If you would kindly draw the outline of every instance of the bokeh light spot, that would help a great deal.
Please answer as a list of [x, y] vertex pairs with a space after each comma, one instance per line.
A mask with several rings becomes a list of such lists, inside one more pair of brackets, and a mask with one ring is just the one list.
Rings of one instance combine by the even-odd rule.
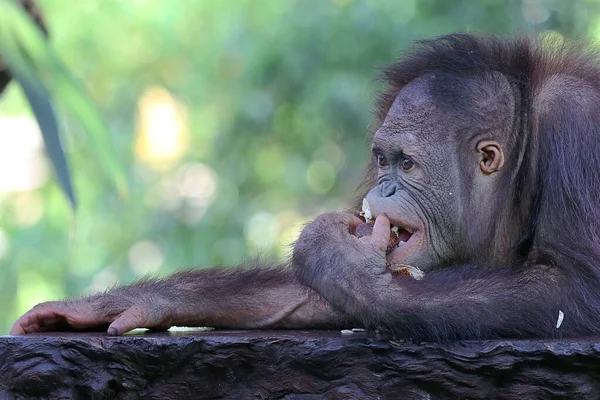
[[202, 219], [214, 199], [217, 185], [217, 175], [211, 168], [206, 165], [199, 163], [189, 163], [181, 167], [176, 174], [177, 189], [181, 198], [185, 200], [180, 216], [183, 221], [188, 224], [196, 224]]
[[279, 238], [279, 249], [278, 247], [279, 257], [286, 258], [291, 255], [292, 245], [298, 238], [304, 226], [310, 219], [301, 216], [297, 213], [292, 211], [285, 211], [277, 215], [282, 229]]
[[263, 148], [257, 155], [255, 163], [255, 169], [260, 179], [264, 182], [270, 182], [279, 181], [283, 173], [283, 168], [285, 164], [285, 156], [282, 149], [278, 146], [274, 145]]
[[92, 294], [104, 291], [120, 283], [117, 275], [112, 269], [112, 267], [108, 266], [92, 276], [92, 284], [86, 288], [85, 292]]
[[309, 165], [306, 178], [309, 186], [312, 191], [319, 194], [325, 194], [332, 188], [335, 182], [336, 174], [334, 167], [330, 163], [318, 160]]
[[165, 89], [158, 87], [151, 87], [143, 93], [138, 103], [136, 151], [138, 159], [156, 168], [161, 168], [180, 158], [185, 149], [188, 139], [188, 133], [185, 110], [179, 101]]
[[43, 200], [39, 194], [34, 192], [23, 192], [17, 194], [13, 197], [14, 219], [17, 225], [24, 228], [32, 226], [39, 222], [43, 215], [44, 209], [44, 205]]
[[149, 240], [145, 240], [136, 243], [128, 250], [128, 258], [131, 269], [137, 274], [142, 275], [157, 272], [164, 262], [164, 254], [160, 247], [155, 243]]
[[313, 160], [318, 161], [325, 161], [330, 164], [338, 171], [344, 166], [345, 162], [345, 153], [339, 146], [332, 142], [327, 142], [316, 150], [313, 154]]
[[278, 219], [274, 214], [263, 212], [259, 212], [250, 217], [245, 226], [245, 237], [246, 241], [249, 245], [251, 251], [255, 253], [261, 249], [271, 249], [277, 245], [279, 236], [280, 227]]
[[0, 125], [0, 194], [8, 192], [29, 191], [42, 186], [48, 178], [48, 168], [43, 155], [42, 137], [35, 120], [29, 117], [17, 117], [11, 118], [1, 117]]
[[525, 20], [531, 23], [537, 24], [545, 22], [550, 16], [550, 11], [544, 6], [540, 0], [523, 0], [522, 5], [522, 14]]
[[217, 175], [211, 168], [204, 164], [198, 163], [189, 163], [182, 166], [177, 173], [177, 187], [181, 196], [191, 200], [207, 201], [212, 198], [215, 192], [217, 183]]

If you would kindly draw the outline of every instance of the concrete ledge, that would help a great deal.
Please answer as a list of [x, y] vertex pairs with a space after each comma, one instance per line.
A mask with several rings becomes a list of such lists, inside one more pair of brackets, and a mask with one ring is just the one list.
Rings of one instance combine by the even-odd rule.
[[71, 333], [0, 337], [0, 398], [86, 398], [163, 399], [167, 398], [200, 399], [393, 399], [480, 398], [535, 399], [556, 398], [583, 399], [600, 398], [600, 342], [590, 339], [574, 341], [500, 341], [458, 342], [446, 345], [428, 343], [420, 344], [392, 342], [384, 337], [361, 333], [342, 335], [337, 331], [194, 331], [182, 333], [149, 333], [112, 337], [96, 333]]

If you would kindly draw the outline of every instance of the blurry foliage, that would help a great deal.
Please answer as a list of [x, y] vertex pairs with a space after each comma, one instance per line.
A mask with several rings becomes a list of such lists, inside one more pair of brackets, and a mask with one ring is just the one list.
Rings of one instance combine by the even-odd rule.
[[[366, 139], [376, 68], [393, 61], [412, 40], [461, 30], [498, 33], [551, 30], [569, 37], [600, 36], [600, 1], [478, 0], [293, 0], [248, 1], [89, 0], [67, 3], [63, 0], [39, 0], [56, 53], [85, 85], [107, 122], [110, 135], [103, 144], [93, 141], [69, 114], [60, 121], [67, 134], [65, 143], [79, 205], [74, 217], [48, 169], [36, 126], [19, 86], [12, 84], [0, 102], [0, 333], [7, 331], [14, 318], [38, 302], [104, 289], [117, 282], [130, 282], [144, 273], [167, 274], [181, 268], [236, 264], [254, 254], [283, 259], [303, 223], [321, 211], [343, 208], [359, 181], [368, 156]], [[123, 200], [96, 161], [101, 146], [110, 146], [124, 171], [129, 189], [128, 197]]]
[[95, 144], [95, 154], [103, 169], [107, 170], [109, 178], [113, 179], [121, 191], [125, 192], [125, 181], [110, 144], [110, 135], [98, 112], [66, 68], [53, 51], [46, 39], [44, 30], [38, 26], [33, 17], [26, 10], [13, 0], [0, 0], [0, 57], [10, 74], [20, 85], [40, 128], [49, 160], [53, 167], [60, 185], [74, 208], [76, 201], [59, 133], [59, 129], [52, 100], [56, 100], [82, 123], [85, 132]]

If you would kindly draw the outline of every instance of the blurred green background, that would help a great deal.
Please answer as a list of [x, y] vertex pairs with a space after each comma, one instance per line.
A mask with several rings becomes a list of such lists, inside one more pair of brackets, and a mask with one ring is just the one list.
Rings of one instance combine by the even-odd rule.
[[165, 275], [182, 268], [240, 264], [245, 258], [261, 254], [272, 259], [284, 259], [302, 224], [322, 211], [343, 208], [360, 181], [368, 155], [366, 138], [377, 69], [394, 60], [411, 41], [455, 31], [488, 32], [550, 31], [572, 38], [600, 37], [600, 1], [476, 0], [254, 0], [39, 0], [56, 52], [86, 87], [110, 128], [111, 142], [129, 182], [128, 196], [122, 198], [95, 162], [94, 148], [75, 122], [61, 115], [67, 151], [79, 204], [75, 214], [57, 185], [45, 155], [39, 131], [19, 86], [13, 83], [0, 99], [0, 334], [5, 334], [16, 317], [38, 302], [89, 293], [148, 274]]

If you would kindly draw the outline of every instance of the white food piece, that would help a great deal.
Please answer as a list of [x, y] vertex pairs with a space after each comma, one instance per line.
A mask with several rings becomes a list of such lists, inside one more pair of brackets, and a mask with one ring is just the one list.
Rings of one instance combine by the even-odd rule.
[[215, 329], [212, 327], [189, 327], [173, 326], [168, 329], [169, 332], [194, 332], [207, 331], [211, 331]]
[[355, 332], [363, 332], [367, 331], [363, 328], [352, 328], [352, 330], [350, 331]]
[[392, 265], [391, 264], [390, 269], [395, 272], [404, 271], [408, 272], [408, 273], [413, 279], [418, 280], [422, 279], [424, 276], [424, 272], [419, 269], [419, 268], [404, 264], [401, 265]]
[[398, 246], [399, 247], [407, 243], [405, 242], [407, 241], [401, 241], [403, 240], [399, 241]]
[[349, 335], [353, 334], [353, 331], [352, 330], [344, 329], [345, 330], [341, 330], [341, 334], [344, 335]]
[[559, 311], [558, 318], [556, 326], [556, 329], [558, 329], [561, 325], [563, 321], [564, 317], [564, 313], [560, 310]]
[[365, 218], [366, 222], [371, 222], [374, 220], [372, 215], [370, 207], [366, 198], [364, 198], [362, 204], [362, 208], [363, 214]]
[[415, 280], [419, 280], [423, 278], [425, 273], [418, 268], [410, 266], [409, 267], [408, 265], [407, 270], [413, 279], [414, 278]]

